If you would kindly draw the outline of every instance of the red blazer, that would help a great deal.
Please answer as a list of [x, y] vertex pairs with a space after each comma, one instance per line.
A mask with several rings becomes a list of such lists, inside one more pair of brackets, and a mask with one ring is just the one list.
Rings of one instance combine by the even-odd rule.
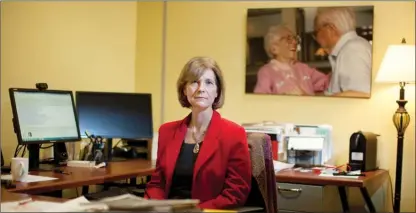
[[[199, 199], [200, 203], [199, 207], [207, 209], [223, 209], [239, 207], [244, 205], [251, 189], [251, 179], [252, 177], [249, 150], [245, 130], [240, 126], [232, 122], [221, 117], [219, 113], [214, 111], [212, 118], [204, 139], [204, 143], [196, 160], [193, 175], [193, 185], [191, 193], [192, 199]], [[155, 199], [167, 199], [172, 181], [172, 177], [180, 149], [185, 137], [188, 124], [190, 120], [190, 114], [185, 119], [166, 123], [159, 128], [159, 134], [156, 168], [146, 189], [146, 198]]]

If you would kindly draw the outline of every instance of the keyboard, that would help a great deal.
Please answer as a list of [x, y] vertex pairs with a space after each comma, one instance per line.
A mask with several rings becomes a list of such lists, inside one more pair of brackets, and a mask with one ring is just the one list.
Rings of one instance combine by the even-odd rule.
[[96, 164], [95, 161], [87, 161], [75, 160], [71, 160], [67, 162], [67, 167], [80, 167], [91, 168], [95, 167]]
[[138, 196], [143, 196], [144, 193], [143, 190], [138, 189], [134, 188], [135, 189], [129, 188], [112, 188], [109, 190], [99, 192], [91, 193], [84, 195], [85, 198], [90, 201], [95, 201], [106, 198], [111, 197], [118, 196], [126, 194], [132, 194]]

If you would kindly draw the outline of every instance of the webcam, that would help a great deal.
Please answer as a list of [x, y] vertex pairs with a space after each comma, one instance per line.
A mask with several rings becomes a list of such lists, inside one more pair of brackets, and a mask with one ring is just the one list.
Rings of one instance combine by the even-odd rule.
[[42, 90], [47, 90], [48, 88], [48, 84], [46, 83], [36, 83], [36, 88], [39, 90], [44, 91]]

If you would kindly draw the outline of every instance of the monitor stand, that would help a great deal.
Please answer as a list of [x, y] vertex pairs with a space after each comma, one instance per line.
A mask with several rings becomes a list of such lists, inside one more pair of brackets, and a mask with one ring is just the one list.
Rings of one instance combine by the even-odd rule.
[[29, 171], [52, 171], [57, 167], [59, 167], [59, 165], [53, 164], [41, 164], [40, 161], [40, 144], [28, 144], [27, 146], [29, 153]]
[[113, 143], [112, 145], [113, 139], [111, 138], [107, 138], [106, 140], [105, 149], [106, 149], [104, 154], [105, 156], [105, 158], [107, 162], [111, 162], [112, 161], [113, 147]]
[[39, 169], [39, 161], [40, 149], [40, 145], [38, 144], [28, 144], [27, 146], [29, 153], [29, 171], [38, 171]]

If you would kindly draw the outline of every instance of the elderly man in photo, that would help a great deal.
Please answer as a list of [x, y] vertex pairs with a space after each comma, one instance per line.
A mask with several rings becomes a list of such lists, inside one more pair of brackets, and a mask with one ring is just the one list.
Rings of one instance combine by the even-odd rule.
[[316, 40], [329, 56], [329, 60], [332, 68], [331, 80], [326, 95], [337, 96], [362, 97], [369, 97], [371, 88], [372, 49], [371, 44], [365, 39], [357, 35], [356, 30], [355, 12], [350, 7], [327, 7], [325, 8], [318, 8], [314, 22], [314, 36]]

